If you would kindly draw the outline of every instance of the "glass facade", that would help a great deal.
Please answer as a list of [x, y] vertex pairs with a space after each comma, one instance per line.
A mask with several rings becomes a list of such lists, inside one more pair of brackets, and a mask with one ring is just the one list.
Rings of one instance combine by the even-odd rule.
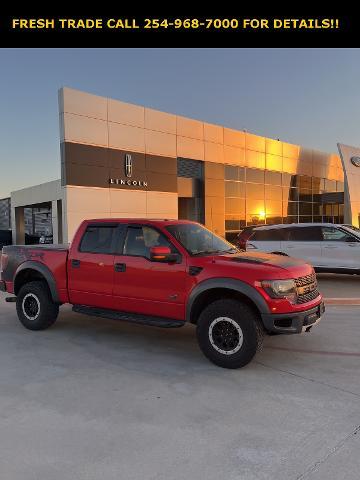
[[284, 172], [245, 167], [225, 165], [225, 231], [227, 239], [232, 239], [239, 230], [247, 225], [310, 222], [321, 222], [344, 223], [344, 182], [308, 175], [292, 174]]
[[28, 238], [33, 240], [33, 243], [38, 243], [36, 240], [40, 238], [41, 235], [51, 236], [53, 234], [52, 229], [52, 216], [51, 203], [43, 204], [38, 207], [24, 207], [24, 219], [25, 233]]
[[3, 198], [5, 199], [0, 199], [0, 230], [7, 230], [11, 229], [11, 203], [10, 198]]

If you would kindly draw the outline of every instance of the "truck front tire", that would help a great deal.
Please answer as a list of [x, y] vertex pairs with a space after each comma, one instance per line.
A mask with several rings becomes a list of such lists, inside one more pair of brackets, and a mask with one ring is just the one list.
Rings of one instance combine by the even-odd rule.
[[248, 305], [239, 301], [231, 299], [220, 299], [208, 305], [201, 313], [197, 323], [197, 337], [200, 348], [206, 357], [215, 364], [224, 368], [234, 369], [243, 367], [250, 362], [258, 350], [261, 349], [264, 332], [256, 314]]
[[42, 281], [32, 281], [22, 286], [16, 298], [16, 306], [18, 318], [25, 328], [32, 330], [42, 330], [48, 328], [56, 321], [59, 310], [59, 306], [53, 302], [49, 289], [46, 283]]

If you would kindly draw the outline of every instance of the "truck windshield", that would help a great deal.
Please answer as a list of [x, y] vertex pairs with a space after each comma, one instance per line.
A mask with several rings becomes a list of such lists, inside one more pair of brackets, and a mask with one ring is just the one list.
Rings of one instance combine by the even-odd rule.
[[190, 224], [180, 224], [167, 226], [167, 229], [172, 236], [192, 255], [209, 255], [219, 253], [237, 253], [238, 251], [235, 247], [223, 239], [199, 224], [193, 223], [195, 224], [188, 223]]

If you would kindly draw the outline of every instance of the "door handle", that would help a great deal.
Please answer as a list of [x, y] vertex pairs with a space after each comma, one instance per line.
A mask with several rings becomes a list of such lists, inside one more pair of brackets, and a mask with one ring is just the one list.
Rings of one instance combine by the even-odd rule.
[[330, 245], [326, 245], [322, 248], [330, 249], [334, 249], [338, 247]]
[[80, 262], [81, 264], [80, 260], [76, 259], [72, 259], [71, 262], [71, 266], [74, 268], [80, 268]]
[[117, 272], [125, 272], [126, 270], [126, 264], [124, 263], [115, 263], [114, 266], [114, 270]]

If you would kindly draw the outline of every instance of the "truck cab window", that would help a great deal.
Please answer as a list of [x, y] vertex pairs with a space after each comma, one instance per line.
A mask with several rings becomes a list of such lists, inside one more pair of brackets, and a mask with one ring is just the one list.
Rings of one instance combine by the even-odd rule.
[[147, 226], [141, 227], [128, 227], [127, 234], [125, 239], [124, 248], [124, 255], [136, 256], [140, 256], [150, 258], [150, 248], [157, 246], [165, 246], [170, 248], [173, 253], [177, 252], [176, 251], [173, 246], [165, 236], [157, 230]]
[[116, 226], [89, 226], [86, 230], [80, 244], [80, 252], [88, 253], [109, 254], [113, 253], [114, 240], [115, 240]]

